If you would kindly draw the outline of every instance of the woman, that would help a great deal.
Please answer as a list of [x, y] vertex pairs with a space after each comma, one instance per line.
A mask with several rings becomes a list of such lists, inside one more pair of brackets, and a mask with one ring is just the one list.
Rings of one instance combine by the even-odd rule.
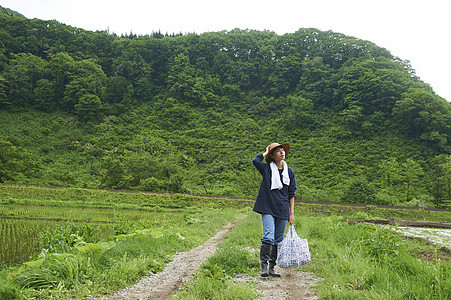
[[[262, 180], [256, 201], [253, 210], [262, 215], [263, 234], [260, 254], [261, 266], [261, 277], [273, 276], [280, 277], [280, 275], [274, 271], [277, 257], [277, 246], [283, 239], [287, 222], [294, 224], [294, 204], [295, 192], [297, 188], [293, 170], [289, 168], [284, 160], [289, 152], [290, 146], [287, 144], [272, 143], [266, 149], [265, 154], [259, 153], [252, 161], [254, 165], [262, 175]], [[262, 162], [265, 157], [266, 163]]]

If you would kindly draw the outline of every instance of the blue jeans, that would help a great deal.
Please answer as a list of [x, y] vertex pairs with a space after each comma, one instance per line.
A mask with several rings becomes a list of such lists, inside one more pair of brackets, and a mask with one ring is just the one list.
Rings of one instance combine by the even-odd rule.
[[263, 237], [261, 238], [261, 242], [266, 244], [275, 245], [277, 246], [283, 239], [285, 231], [286, 226], [289, 220], [272, 217], [272, 215], [262, 214], [263, 233]]

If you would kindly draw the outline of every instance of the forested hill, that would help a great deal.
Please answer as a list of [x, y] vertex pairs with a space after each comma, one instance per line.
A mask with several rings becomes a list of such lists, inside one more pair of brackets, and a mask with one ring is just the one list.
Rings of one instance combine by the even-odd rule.
[[164, 35], [158, 32], [143, 36], [133, 35], [119, 36], [102, 31], [93, 32], [50, 21], [0, 14], [0, 181], [59, 185], [249, 196], [256, 196], [260, 178], [250, 160], [272, 142], [290, 142], [292, 149], [286, 161], [295, 171], [299, 189], [297, 197], [307, 200], [354, 201], [378, 204], [411, 204], [418, 201], [431, 205], [440, 205], [451, 198], [451, 105], [417, 77], [408, 62], [392, 55], [389, 51], [370, 42], [330, 31], [302, 28], [293, 33], [278, 35], [272, 31], [236, 30], [198, 34]]
[[5, 15], [15, 16], [24, 17], [23, 15], [19, 13], [8, 8], [4, 8], [0, 6], [0, 14], [7, 14]]

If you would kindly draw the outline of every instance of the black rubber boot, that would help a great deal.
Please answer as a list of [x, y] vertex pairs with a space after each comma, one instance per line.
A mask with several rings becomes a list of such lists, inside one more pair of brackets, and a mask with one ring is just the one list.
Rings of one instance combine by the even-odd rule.
[[269, 269], [268, 271], [269, 275], [276, 277], [281, 277], [281, 275], [275, 272], [274, 268], [276, 264], [277, 256], [277, 246], [273, 245], [270, 245], [270, 249], [269, 264]]
[[271, 245], [262, 243], [260, 252], [261, 270], [261, 277], [267, 277], [269, 276], [268, 269], [268, 260], [270, 259], [270, 255]]

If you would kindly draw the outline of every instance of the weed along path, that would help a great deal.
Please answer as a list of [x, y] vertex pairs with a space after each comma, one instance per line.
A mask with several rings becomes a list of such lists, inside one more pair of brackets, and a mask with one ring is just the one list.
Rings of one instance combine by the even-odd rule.
[[[221, 231], [201, 245], [189, 251], [180, 253], [175, 256], [172, 262], [168, 263], [162, 272], [151, 275], [142, 279], [134, 285], [118, 291], [111, 295], [100, 297], [94, 299], [101, 300], [122, 300], [167, 299], [191, 279], [194, 273], [199, 270], [203, 262], [213, 255], [218, 245], [239, 222], [248, 216], [245, 216], [226, 225]], [[283, 276], [279, 278], [270, 277], [266, 278], [246, 276], [234, 278], [236, 282], [240, 281], [255, 282], [260, 295], [257, 299], [262, 300], [303, 299], [317, 299], [316, 294], [309, 288], [321, 279], [313, 276], [312, 274], [297, 271], [294, 269], [284, 269], [278, 268], [278, 272]]]
[[118, 291], [111, 296], [98, 298], [96, 299], [108, 299], [112, 300], [127, 299], [131, 300], [140, 299], [166, 299], [192, 278], [192, 275], [201, 267], [202, 263], [208, 259], [215, 251], [217, 246], [224, 238], [235, 226], [239, 222], [247, 216], [245, 216], [228, 224], [219, 232], [213, 237], [208, 240], [203, 244], [189, 251], [180, 253], [174, 257], [173, 261], [167, 264], [163, 271], [144, 278], [134, 285], [130, 287]]

